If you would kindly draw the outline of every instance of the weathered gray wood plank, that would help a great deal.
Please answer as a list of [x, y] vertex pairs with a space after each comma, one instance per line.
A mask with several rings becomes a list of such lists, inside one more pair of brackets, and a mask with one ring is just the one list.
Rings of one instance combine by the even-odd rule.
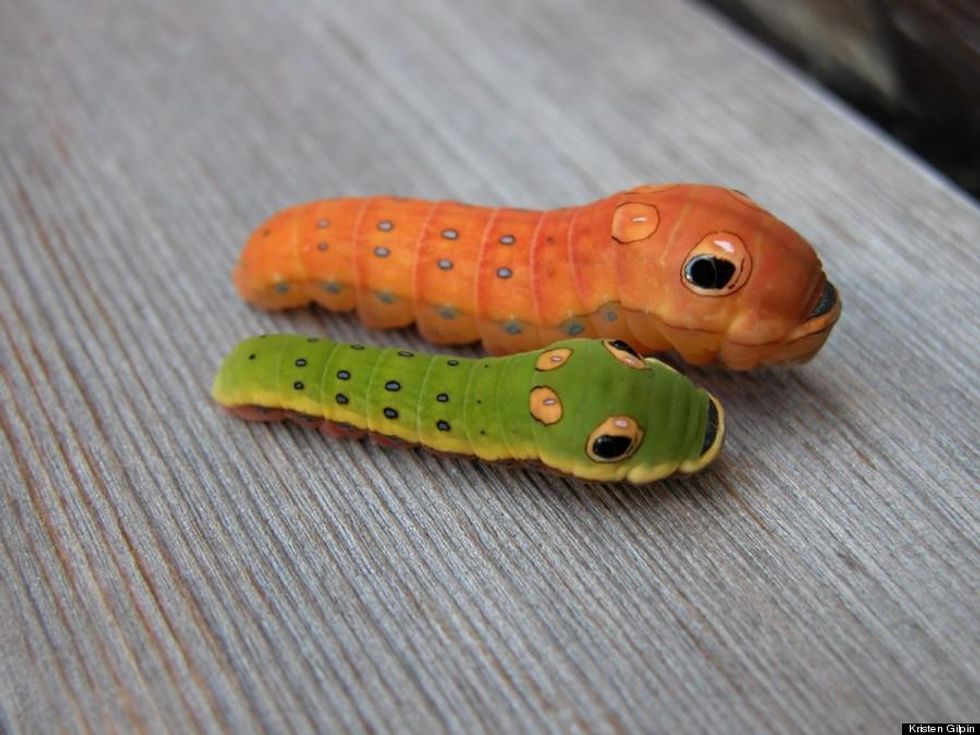
[[[410, 12], [383, 3], [137, 2], [38, 0], [0, 4], [0, 478], [4, 508], [0, 521], [0, 729], [11, 732], [172, 730], [537, 731], [785, 731], [802, 719], [832, 731], [895, 731], [902, 720], [978, 719], [980, 708], [977, 542], [978, 211], [912, 159], [702, 10], [674, 1], [413, 2]], [[249, 229], [280, 206], [319, 196], [386, 192], [542, 207], [583, 202], [635, 183], [660, 180], [722, 181], [751, 193], [814, 240], [845, 300], [844, 318], [817, 361], [796, 370], [747, 375], [687, 370], [724, 400], [731, 416], [727, 452], [711, 472], [648, 490], [590, 486], [532, 473], [324, 439], [294, 427], [245, 426], [214, 411], [206, 392], [222, 352], [250, 332], [294, 330], [421, 347], [414, 332], [368, 333], [350, 318], [311, 311], [274, 316], [249, 310], [234, 297], [228, 270]]]

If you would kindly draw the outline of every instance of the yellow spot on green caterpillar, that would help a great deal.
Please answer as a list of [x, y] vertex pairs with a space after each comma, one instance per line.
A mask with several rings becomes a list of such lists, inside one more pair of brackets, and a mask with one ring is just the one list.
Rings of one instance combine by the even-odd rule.
[[568, 359], [572, 353], [572, 350], [568, 348], [559, 348], [545, 351], [540, 355], [535, 364], [535, 369], [539, 371], [547, 371], [556, 369], [562, 366]]
[[556, 423], [562, 418], [563, 408], [558, 394], [552, 389], [546, 386], [537, 386], [530, 391], [529, 404], [531, 415], [543, 424], [548, 425]]

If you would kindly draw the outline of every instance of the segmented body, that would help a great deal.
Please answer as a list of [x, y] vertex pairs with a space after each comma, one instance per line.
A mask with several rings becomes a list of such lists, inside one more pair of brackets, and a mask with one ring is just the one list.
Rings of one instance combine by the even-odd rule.
[[[416, 324], [425, 338], [437, 345], [481, 341], [490, 354], [508, 354], [536, 348], [567, 337], [602, 337], [631, 341], [645, 354], [674, 348], [687, 361], [701, 363], [717, 359], [734, 368], [805, 359], [821, 346], [840, 310], [835, 291], [828, 290], [818, 257], [798, 234], [742, 194], [714, 186], [675, 184], [634, 188], [584, 206], [545, 211], [471, 206], [455, 202], [382, 197], [321, 200], [283, 210], [255, 230], [234, 272], [237, 289], [248, 302], [267, 309], [291, 308], [314, 302], [334, 311], [355, 310], [368, 327], [387, 328]], [[817, 304], [830, 304], [814, 316]]]
[[290, 418], [333, 435], [368, 433], [380, 438], [421, 445], [440, 452], [475, 456], [485, 460], [530, 462], [583, 479], [646, 483], [676, 472], [695, 472], [709, 463], [719, 452], [724, 435], [723, 415], [716, 401], [677, 372], [654, 360], [643, 360], [627, 346], [616, 341], [566, 340], [544, 349], [500, 358], [470, 359], [422, 354], [393, 348], [379, 349], [296, 335], [272, 335], [245, 340], [227, 356], [215, 380], [212, 393], [217, 401], [245, 418], [263, 420]]

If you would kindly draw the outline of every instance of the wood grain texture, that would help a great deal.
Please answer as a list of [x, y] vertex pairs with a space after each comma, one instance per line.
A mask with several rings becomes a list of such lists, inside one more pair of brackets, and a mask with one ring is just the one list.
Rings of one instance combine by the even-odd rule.
[[[259, 731], [538, 732], [785, 732], [803, 718], [829, 732], [897, 732], [902, 720], [979, 719], [978, 529], [978, 210], [934, 175], [711, 16], [677, 0], [417, 2], [407, 12], [388, 3], [102, 0], [0, 3], [0, 487], [0, 730], [7, 732]], [[844, 299], [844, 316], [819, 358], [801, 369], [746, 375], [684, 369], [726, 403], [730, 433], [726, 452], [707, 474], [645, 490], [583, 484], [521, 471], [325, 439], [294, 426], [249, 426], [220, 414], [208, 400], [208, 386], [223, 352], [248, 333], [292, 330], [420, 348], [414, 332], [367, 333], [350, 318], [313, 311], [274, 315], [249, 310], [233, 295], [229, 268], [250, 229], [277, 208], [313, 197], [383, 193], [547, 207], [585, 201], [636, 183], [668, 180], [717, 181], [742, 189], [812, 238]]]

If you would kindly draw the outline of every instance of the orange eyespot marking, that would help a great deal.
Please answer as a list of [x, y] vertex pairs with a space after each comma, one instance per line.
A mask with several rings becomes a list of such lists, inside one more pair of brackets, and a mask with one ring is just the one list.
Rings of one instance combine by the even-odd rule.
[[708, 234], [690, 251], [683, 264], [680, 276], [683, 283], [689, 290], [699, 295], [713, 297], [726, 296], [735, 292], [747, 282], [752, 270], [752, 259], [742, 239], [737, 234], [721, 231]]
[[654, 234], [660, 224], [660, 216], [657, 208], [653, 205], [635, 202], [628, 202], [618, 206], [614, 214], [612, 229], [612, 237], [617, 241], [624, 244], [643, 240]]
[[644, 433], [635, 420], [629, 416], [616, 415], [608, 417], [589, 436], [586, 443], [586, 455], [594, 461], [606, 463], [621, 461], [631, 456], [638, 448], [642, 441]]
[[544, 351], [536, 361], [535, 368], [538, 371], [548, 371], [556, 369], [564, 365], [572, 354], [572, 350], [568, 348], [558, 348]]
[[648, 365], [640, 355], [627, 343], [621, 340], [603, 340], [603, 345], [615, 359], [628, 367], [639, 370], [649, 369]]
[[558, 422], [562, 418], [563, 410], [559, 396], [555, 391], [546, 386], [539, 386], [532, 389], [529, 396], [529, 402], [530, 412], [533, 417], [544, 425], [551, 425]]

